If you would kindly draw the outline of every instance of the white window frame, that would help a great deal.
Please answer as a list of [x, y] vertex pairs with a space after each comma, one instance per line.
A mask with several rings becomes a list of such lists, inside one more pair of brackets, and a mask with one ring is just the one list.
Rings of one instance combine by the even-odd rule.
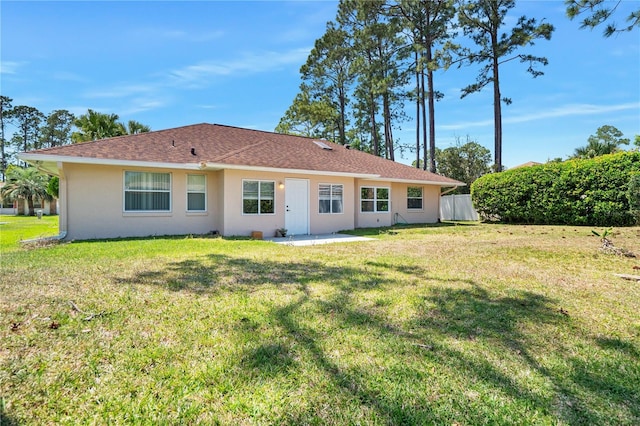
[[[172, 213], [172, 196], [173, 182], [172, 173], [168, 172], [156, 172], [133, 170], [125, 170], [123, 173], [123, 213]], [[126, 196], [128, 192], [162, 193], [168, 193], [169, 201], [168, 209], [156, 210], [128, 210], [126, 204]], [[128, 173], [157, 174], [169, 175], [169, 190], [155, 190], [151, 189], [137, 190], [128, 190], [126, 186], [127, 176]]]
[[[319, 183], [318, 186], [318, 213], [323, 215], [328, 214], [344, 214], [344, 184], [339, 184]], [[320, 211], [320, 192], [323, 185], [324, 187], [329, 186], [329, 212], [324, 212]], [[341, 202], [341, 211], [337, 212], [333, 212], [333, 202], [338, 200], [337, 197], [334, 201], [334, 187], [340, 187], [340, 191], [341, 198], [339, 199]]]
[[[424, 187], [422, 186], [407, 186], [407, 210], [414, 211], [419, 211], [424, 209]], [[410, 189], [413, 188], [420, 189], [420, 193], [421, 193], [420, 197], [411, 197], [409, 194], [409, 189]], [[419, 199], [420, 201], [420, 207], [410, 207], [409, 204], [409, 200], [417, 200]]]
[[[203, 174], [187, 174], [186, 179], [186, 211], [190, 213], [199, 213], [206, 212], [208, 208], [207, 185], [207, 175]], [[189, 194], [204, 194], [204, 209], [197, 209], [199, 210], [189, 208]], [[193, 190], [189, 188], [189, 176], [198, 176], [204, 178], [204, 190]]]
[[[276, 215], [276, 185], [275, 180], [246, 179], [242, 179], [241, 196], [241, 200], [242, 202], [241, 207], [242, 215], [253, 216]], [[245, 182], [258, 182], [258, 213], [245, 213], [244, 208], [245, 197], [244, 194], [244, 186]], [[260, 195], [261, 187], [261, 183], [271, 183], [273, 186], [273, 213], [263, 213], [260, 211], [261, 193]]]
[[[360, 213], [389, 213], [391, 210], [391, 191], [390, 187], [378, 186], [360, 186]], [[362, 198], [362, 189], [373, 189], [373, 199], [366, 198]], [[368, 201], [373, 202], [373, 211], [363, 211], [362, 206], [363, 201]], [[378, 199], [377, 193], [379, 189], [386, 189], [388, 198], [384, 199]], [[379, 201], [387, 201], [387, 210], [379, 210], [377, 205]]]

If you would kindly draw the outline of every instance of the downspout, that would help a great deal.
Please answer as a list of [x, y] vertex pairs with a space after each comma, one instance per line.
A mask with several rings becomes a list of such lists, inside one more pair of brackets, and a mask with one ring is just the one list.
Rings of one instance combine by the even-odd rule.
[[68, 187], [67, 180], [64, 174], [63, 165], [62, 161], [57, 163], [59, 182], [59, 201], [60, 205], [58, 215], [59, 213], [59, 239], [62, 240], [67, 237], [68, 225]]
[[54, 241], [62, 241], [66, 237], [67, 233], [68, 232], [64, 231], [62, 232], [61, 232], [57, 235], [49, 237], [42, 237], [31, 239], [24, 240], [20, 240], [20, 243], [24, 244], [28, 244], [41, 242]]

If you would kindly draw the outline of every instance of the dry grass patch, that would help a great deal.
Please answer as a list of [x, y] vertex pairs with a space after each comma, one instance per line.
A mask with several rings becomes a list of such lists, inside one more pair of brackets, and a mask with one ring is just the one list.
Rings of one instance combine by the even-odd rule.
[[[15, 249], [3, 255], [0, 367], [0, 392], [3, 403], [2, 421], [35, 424], [64, 423], [379, 424], [637, 424], [640, 419], [640, 343], [640, 285], [617, 278], [614, 273], [631, 273], [640, 260], [604, 254], [590, 228], [477, 225], [402, 228], [377, 234], [377, 241], [304, 247], [281, 246], [266, 242], [189, 238], [80, 242], [35, 250]], [[640, 227], [613, 230], [615, 245], [640, 253]]]

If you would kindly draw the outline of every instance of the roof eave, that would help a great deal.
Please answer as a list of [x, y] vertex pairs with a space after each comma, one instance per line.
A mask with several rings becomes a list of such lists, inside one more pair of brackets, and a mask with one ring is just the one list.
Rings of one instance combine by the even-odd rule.
[[371, 179], [379, 177], [379, 175], [347, 172], [299, 169], [283, 168], [278, 168], [262, 166], [232, 165], [221, 163], [211, 163], [203, 162], [199, 168], [203, 170], [219, 170], [223, 169], [234, 170], [245, 170], [261, 172], [271, 172], [295, 174], [311, 175], [332, 176], [349, 177], [367, 179]]
[[155, 168], [168, 168], [194, 170], [200, 169], [200, 163], [177, 163], [155, 162], [131, 160], [110, 159], [87, 157], [82, 157], [24, 153], [20, 153], [17, 158], [35, 165], [45, 163], [69, 163], [99, 165], [120, 166]]
[[146, 161], [67, 156], [31, 153], [19, 153], [17, 158], [40, 167], [50, 174], [57, 174], [58, 163], [67, 163], [116, 166], [172, 169], [195, 170], [220, 170], [224, 169], [297, 174], [329, 176], [349, 177], [369, 180], [422, 185], [432, 185], [444, 187], [458, 187], [467, 185], [461, 182], [447, 182], [413, 179], [402, 179], [385, 177], [380, 175], [373, 174], [319, 170], [280, 168], [261, 166], [235, 165], [220, 163], [211, 163], [204, 161], [187, 163], [150, 162]]
[[392, 178], [385, 177], [381, 176], [374, 177], [368, 180], [389, 182], [398, 183], [412, 184], [423, 185], [432, 185], [444, 187], [457, 187], [466, 186], [466, 183], [456, 181], [452, 182], [433, 181], [427, 180], [408, 179]]
[[243, 165], [232, 165], [221, 163], [209, 163], [202, 161], [191, 163], [182, 163], [148, 162], [144, 161], [82, 157], [27, 153], [21, 153], [17, 155], [21, 160], [26, 161], [35, 165], [47, 163], [55, 164], [60, 163], [69, 163], [98, 165], [119, 166], [174, 169], [199, 170], [219, 170], [223, 169], [271, 172], [290, 173], [312, 175], [337, 176], [359, 178], [375, 178], [379, 175], [358, 173], [327, 171], [319, 171], [300, 169], [279, 168]]

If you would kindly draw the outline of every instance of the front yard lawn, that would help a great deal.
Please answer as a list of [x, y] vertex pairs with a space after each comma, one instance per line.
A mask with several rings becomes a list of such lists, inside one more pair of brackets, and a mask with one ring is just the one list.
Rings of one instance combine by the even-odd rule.
[[[590, 228], [472, 224], [398, 228], [375, 235], [376, 241], [301, 247], [292, 247], [257, 241], [191, 237], [75, 242], [29, 249], [5, 242], [15, 223], [0, 225], [3, 236], [0, 285], [0, 424], [381, 424], [640, 424], [640, 283], [619, 279], [614, 273], [638, 274], [640, 259], [604, 254]], [[614, 229], [614, 244], [640, 254], [640, 228]]]
[[20, 248], [19, 242], [22, 240], [53, 236], [58, 234], [58, 216], [44, 216], [40, 219], [34, 216], [26, 216], [0, 215], [0, 253], [6, 253]]

